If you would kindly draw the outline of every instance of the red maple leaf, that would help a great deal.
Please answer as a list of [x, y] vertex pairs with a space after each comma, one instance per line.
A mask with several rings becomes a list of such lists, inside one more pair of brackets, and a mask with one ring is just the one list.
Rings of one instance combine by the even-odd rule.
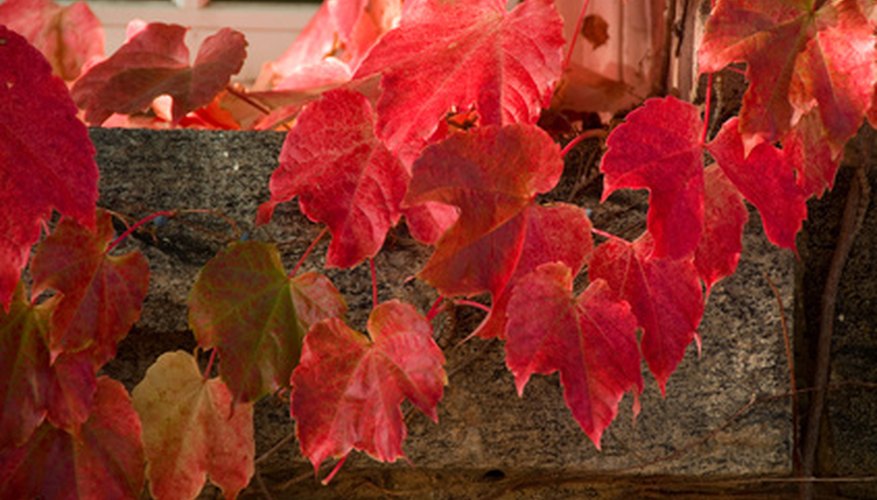
[[766, 235], [769, 240], [778, 246], [795, 249], [795, 238], [807, 216], [806, 195], [798, 185], [795, 176], [795, 170], [785, 152], [766, 142], [760, 143], [745, 157], [743, 138], [739, 130], [737, 117], [725, 123], [713, 141], [707, 145], [707, 149], [717, 162], [724, 173], [746, 199], [756, 207], [761, 215]]
[[418, 275], [445, 296], [472, 295], [489, 290], [495, 297], [505, 287], [518, 263], [527, 229], [528, 208], [534, 206], [536, 194], [550, 191], [559, 180], [564, 165], [558, 147], [544, 131], [532, 125], [482, 126], [464, 134], [456, 134], [443, 142], [427, 147], [413, 167], [414, 173], [404, 205], [414, 206], [425, 202], [437, 202], [459, 208], [460, 214], [455, 224], [439, 239], [434, 253]]
[[373, 134], [374, 114], [366, 98], [359, 93], [343, 89], [327, 92], [319, 101], [308, 106], [300, 115], [295, 127], [288, 133], [280, 155], [280, 165], [272, 175], [270, 183], [271, 200], [259, 207], [258, 221], [265, 224], [270, 218], [276, 205], [298, 196], [301, 211], [313, 221], [328, 224], [332, 237], [326, 260], [326, 266], [347, 268], [377, 254], [383, 244], [387, 232], [401, 217], [400, 204], [410, 177], [405, 168]]
[[49, 220], [53, 208], [87, 226], [93, 227], [97, 192], [98, 169], [94, 159], [95, 152], [84, 125], [76, 118], [76, 110], [62, 81], [51, 75], [51, 68], [42, 55], [22, 37], [0, 25], [0, 41], [4, 55], [0, 70], [0, 200], [0, 281], [0, 303], [6, 308], [29, 256], [30, 248], [39, 238], [41, 224]]
[[579, 297], [573, 297], [573, 276], [569, 268], [560, 263], [547, 263], [523, 277], [511, 293], [509, 304], [506, 350], [506, 364], [514, 375], [519, 396], [533, 373], [548, 374], [559, 371], [565, 401], [579, 425], [599, 450], [601, 434], [616, 416], [619, 403], [624, 393], [635, 388], [641, 393], [643, 386], [636, 336], [637, 321], [628, 304], [613, 294], [604, 280], [594, 280]]
[[627, 116], [625, 123], [615, 128], [606, 140], [608, 149], [601, 162], [601, 170], [604, 174], [603, 202], [616, 190], [622, 188], [644, 188], [649, 190], [648, 230], [654, 238], [656, 257], [680, 258], [691, 254], [697, 246], [701, 236], [703, 223], [703, 195], [702, 124], [696, 107], [673, 97], [650, 99]]
[[508, 283], [499, 294], [493, 297], [490, 312], [473, 334], [485, 338], [505, 338], [507, 321], [508, 306], [511, 295], [518, 281], [544, 263], [559, 262], [570, 268], [573, 275], [578, 274], [590, 256], [593, 249], [593, 240], [591, 234], [591, 223], [584, 209], [573, 205], [561, 204], [545, 206], [535, 205], [528, 209], [527, 224], [526, 231], [520, 255], [514, 271]]
[[144, 481], [144, 456], [139, 419], [132, 406], [130, 397], [122, 384], [106, 377], [98, 378], [93, 408], [89, 417], [78, 432], [72, 434], [45, 424], [37, 430], [28, 442], [18, 447], [0, 449], [0, 498], [104, 498], [135, 499], [140, 497]]
[[856, 132], [870, 104], [877, 74], [877, 55], [873, 31], [857, 0], [806, 1], [780, 2], [773, 0], [721, 0], [716, 3], [707, 23], [698, 56], [700, 71], [715, 72], [734, 62], [746, 62], [750, 85], [744, 96], [739, 125], [747, 145], [779, 139], [791, 126], [795, 109], [806, 112], [816, 103], [829, 136], [836, 144], [843, 144]]
[[405, 162], [412, 161], [448, 112], [468, 109], [474, 105], [482, 124], [535, 123], [542, 108], [548, 105], [553, 84], [560, 76], [563, 45], [562, 22], [551, 0], [524, 1], [507, 14], [504, 0], [468, 0], [453, 2], [427, 0], [407, 9], [399, 27], [386, 33], [372, 49], [356, 71], [355, 78], [381, 73], [383, 92], [377, 105], [379, 135], [391, 150], [399, 154]]
[[0, 7], [0, 22], [23, 36], [44, 55], [51, 65], [55, 75], [67, 81], [73, 81], [79, 76], [84, 64], [104, 56], [104, 33], [100, 22], [85, 2], [77, 2], [63, 7], [50, 0], [7, 0]]
[[114, 113], [130, 114], [142, 111], [150, 105], [155, 98], [167, 94], [173, 97], [172, 120], [177, 122], [190, 111], [207, 104], [228, 84], [229, 79], [241, 69], [246, 53], [246, 41], [241, 33], [225, 28], [204, 39], [193, 64], [189, 63], [189, 52], [184, 43], [185, 27], [152, 22], [128, 40], [109, 58], [89, 68], [74, 85], [71, 92], [76, 103], [86, 111], [85, 120], [91, 124], [101, 124]]
[[690, 258], [677, 260], [653, 257], [651, 237], [646, 233], [632, 244], [620, 239], [613, 238], [597, 247], [590, 262], [588, 273], [592, 280], [605, 279], [619, 300], [626, 300], [630, 305], [639, 325], [643, 330], [641, 342], [643, 356], [664, 394], [667, 381], [683, 357], [686, 348], [694, 338], [704, 310], [703, 294], [696, 269]]
[[704, 283], [708, 294], [713, 284], [725, 277], [732, 275], [736, 269], [742, 250], [742, 232], [749, 217], [748, 211], [738, 190], [728, 179], [717, 165], [712, 165], [705, 170], [705, 208], [703, 235], [695, 253], [694, 262], [700, 277]]
[[431, 419], [437, 420], [436, 406], [441, 398], [447, 379], [443, 368], [444, 356], [433, 340], [431, 324], [410, 305], [395, 300], [379, 304], [371, 313], [367, 327], [371, 339], [349, 328], [339, 319], [324, 320], [312, 326], [305, 339], [301, 360], [292, 377], [291, 413], [297, 423], [296, 430], [302, 452], [318, 470], [321, 463], [329, 457], [344, 457], [353, 449], [361, 450], [378, 460], [391, 462], [403, 456], [402, 443], [407, 433], [400, 406], [406, 398]]
[[196, 360], [184, 351], [163, 353], [147, 371], [145, 377], [132, 391], [133, 405], [142, 422], [144, 448], [147, 462], [146, 471], [150, 493], [156, 498], [195, 498], [203, 487], [208, 475], [212, 483], [220, 487], [228, 498], [234, 498], [249, 482], [254, 470], [253, 403], [234, 403], [232, 394], [219, 378], [205, 379], [199, 370]]
[[106, 250], [115, 237], [110, 214], [101, 210], [97, 216], [97, 230], [93, 232], [64, 217], [50, 236], [39, 245], [31, 266], [31, 273], [34, 279], [32, 296], [37, 298], [44, 290], [51, 289], [61, 294], [61, 299], [53, 312], [48, 339], [53, 356], [62, 351], [89, 351], [97, 368], [114, 357], [117, 343], [124, 337], [139, 318], [149, 281], [149, 267], [146, 259], [138, 250], [119, 256], [107, 255]]
[[46, 389], [47, 420], [56, 427], [72, 433], [77, 433], [82, 425], [89, 417], [93, 408], [97, 387], [97, 378], [92, 358], [88, 353], [69, 354], [63, 352], [52, 364], [49, 384]]
[[199, 273], [189, 296], [189, 323], [201, 347], [218, 349], [220, 357], [220, 374], [237, 401], [250, 402], [288, 385], [291, 373], [299, 359], [302, 340], [310, 325], [325, 318], [344, 316], [346, 307], [338, 292], [327, 278], [314, 272], [289, 279], [283, 268], [277, 247], [264, 243], [250, 241], [232, 244], [209, 261]]

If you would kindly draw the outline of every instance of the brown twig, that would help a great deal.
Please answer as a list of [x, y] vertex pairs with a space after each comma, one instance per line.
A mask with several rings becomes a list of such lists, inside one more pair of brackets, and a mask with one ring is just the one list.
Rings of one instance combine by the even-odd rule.
[[795, 371], [794, 358], [785, 310], [781, 296], [778, 289], [771, 279], [766, 271], [764, 276], [770, 287], [776, 299], [781, 321], [781, 333], [783, 338], [789, 373], [789, 384], [792, 395], [793, 448], [793, 461], [798, 464], [800, 463], [799, 431], [799, 420], [797, 390], [797, 385], [795, 375]]
[[[840, 232], [836, 249], [832, 257], [821, 299], [820, 324], [817, 345], [816, 363], [814, 381], [815, 392], [808, 413], [806, 433], [804, 437], [802, 463], [802, 475], [808, 477], [813, 475], [815, 467], [819, 436], [826, 399], [831, 357], [831, 345], [838, 291], [842, 273], [857, 235], [861, 228], [870, 198], [870, 189], [865, 168], [859, 166], [856, 170], [850, 185], [842, 218]], [[813, 493], [812, 483], [804, 483], [801, 493], [803, 498], [812, 498]]]

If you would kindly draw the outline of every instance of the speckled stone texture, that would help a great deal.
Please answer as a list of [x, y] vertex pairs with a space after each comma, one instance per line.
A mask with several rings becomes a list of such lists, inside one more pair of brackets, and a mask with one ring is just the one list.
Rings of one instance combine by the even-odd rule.
[[[745, 235], [745, 254], [735, 275], [714, 287], [701, 328], [702, 355], [693, 343], [662, 399], [654, 380], [647, 374], [640, 415], [634, 423], [629, 395], [623, 400], [621, 414], [605, 435], [599, 453], [572, 419], [564, 404], [557, 377], [533, 377], [522, 399], [516, 396], [512, 376], [505, 368], [500, 343], [475, 339], [456, 347], [480, 319], [470, 308], [438, 316], [439, 342], [447, 354], [450, 379], [436, 425], [418, 413], [411, 415], [405, 449], [413, 466], [403, 463], [382, 465], [355, 452], [331, 485], [325, 488], [314, 482], [310, 465], [303, 460], [292, 441], [258, 467], [277, 496], [344, 496], [424, 495], [438, 498], [512, 493], [516, 496], [564, 496], [597, 493], [611, 495], [641, 494], [650, 486], [668, 488], [679, 478], [695, 477], [702, 483], [724, 477], [790, 475], [792, 434], [789, 378], [778, 306], [767, 277], [778, 287], [784, 305], [791, 316], [794, 255], [771, 247], [762, 236], [758, 216], [754, 213]], [[157, 210], [180, 208], [219, 210], [232, 219], [250, 238], [274, 241], [281, 247], [286, 267], [291, 267], [320, 229], [300, 215], [292, 203], [281, 206], [272, 225], [253, 230], [256, 207], [268, 198], [267, 184], [283, 139], [282, 134], [92, 129], [101, 171], [101, 205], [136, 219]], [[142, 319], [120, 347], [118, 357], [105, 370], [132, 388], [162, 351], [195, 347], [187, 328], [185, 300], [198, 269], [234, 235], [228, 224], [213, 216], [194, 214], [178, 217], [150, 234], [139, 234], [135, 242], [151, 260], [152, 280]], [[436, 296], [426, 285], [408, 279], [429, 254], [400, 230], [391, 233], [384, 252], [377, 258], [381, 299], [404, 298], [425, 311]], [[619, 195], [600, 206], [594, 198], [575, 201], [592, 209], [596, 226], [620, 234], [643, 225], [645, 204], [639, 194]], [[362, 329], [371, 301], [367, 267], [329, 273], [351, 306], [350, 323]], [[258, 455], [293, 431], [285, 402], [270, 398], [257, 404]], [[322, 266], [325, 240], [305, 268]], [[640, 475], [659, 479], [644, 483], [635, 479]]]

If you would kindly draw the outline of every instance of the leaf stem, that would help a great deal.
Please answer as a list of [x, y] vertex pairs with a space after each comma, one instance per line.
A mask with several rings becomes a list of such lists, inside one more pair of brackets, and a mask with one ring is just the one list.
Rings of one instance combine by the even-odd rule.
[[569, 66], [576, 43], [580, 37], [581, 32], [589, 5], [589, 0], [584, 0], [576, 25], [575, 30], [572, 35], [570, 44], [562, 66], [562, 70], [565, 71]]
[[595, 234], [603, 237], [609, 239], [615, 239], [624, 241], [624, 239], [617, 236], [608, 232], [601, 230], [597, 228], [592, 228], [591, 231]]
[[462, 299], [458, 300], [454, 300], [455, 304], [473, 307], [489, 313], [491, 312], [491, 309], [487, 306], [478, 302], [467, 300]]
[[427, 321], [432, 321], [442, 310], [441, 306], [445, 297], [439, 296], [433, 304], [428, 312], [427, 311], [426, 317]]
[[203, 380], [207, 380], [210, 376], [210, 375], [218, 350], [215, 348], [211, 350], [211, 354], [204, 372], [203, 373]]
[[372, 285], [372, 290], [373, 308], [376, 308], [378, 305], [378, 292], [377, 277], [376, 266], [373, 258], [369, 258], [369, 262], [370, 270]]
[[129, 227], [127, 230], [109, 244], [104, 253], [106, 255], [135, 231], [144, 225], [157, 218], [162, 216], [171, 218], [177, 215], [178, 211], [174, 210], [166, 210], [153, 213], [145, 217]]
[[231, 83], [226, 86], [226, 91], [252, 107], [266, 116], [270, 114], [271, 110], [262, 104], [248, 96], [246, 92], [242, 92], [234, 87]]
[[340, 470], [346, 461], [349, 456], [349, 453], [343, 457], [338, 461], [333, 469], [326, 478], [321, 481], [321, 484], [325, 486], [331, 481]]
[[607, 137], [607, 132], [602, 129], [591, 129], [583, 132], [569, 142], [561, 151], [561, 156], [564, 157], [582, 141], [592, 138], [600, 138], [602, 139]]
[[304, 253], [289, 274], [290, 278], [294, 277], [307, 258], [314, 249], [319, 242], [325, 235], [328, 231], [328, 227], [324, 227], [321, 231], [310, 244], [307, 248]]
[[708, 134], [711, 109], [712, 90], [714, 73], [709, 73], [707, 79], [704, 109], [703, 128], [701, 138], [701, 144], [705, 144]]

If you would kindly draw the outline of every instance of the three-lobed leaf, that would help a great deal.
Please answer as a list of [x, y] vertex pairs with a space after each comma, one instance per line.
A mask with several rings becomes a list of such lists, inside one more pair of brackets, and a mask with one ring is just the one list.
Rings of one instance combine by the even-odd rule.
[[549, 104], [553, 83], [560, 78], [563, 40], [561, 19], [551, 0], [524, 1], [507, 14], [504, 2], [496, 0], [464, 0], [456, 2], [426, 0], [407, 8], [399, 27], [386, 33], [372, 49], [356, 71], [355, 78], [381, 73], [382, 93], [377, 105], [379, 134], [390, 150], [399, 154], [406, 163], [412, 161], [448, 112], [467, 109], [474, 105], [483, 125], [503, 125], [515, 123], [535, 123], [542, 108]]
[[607, 282], [617, 300], [624, 300], [629, 303], [639, 325], [643, 331], [641, 342], [642, 354], [659, 385], [661, 392], [665, 393], [667, 381], [683, 357], [686, 348], [695, 338], [704, 310], [704, 301], [697, 270], [690, 258], [684, 259], [654, 258], [653, 253], [653, 243], [648, 233], [633, 243], [614, 238], [596, 247], [587, 272], [592, 281], [601, 279]]
[[507, 366], [514, 375], [519, 396], [533, 373], [549, 374], [559, 370], [566, 403], [578, 423], [599, 450], [602, 433], [615, 417], [623, 394], [631, 390], [643, 391], [643, 384], [636, 335], [637, 320], [632, 313], [630, 305], [612, 292], [604, 280], [594, 280], [579, 297], [573, 297], [573, 275], [566, 265], [556, 262], [541, 265], [521, 279], [511, 293], [508, 309], [507, 340], [505, 346]]
[[54, 209], [88, 227], [94, 227], [94, 212], [98, 195], [97, 188], [98, 170], [94, 159], [95, 151], [84, 126], [76, 117], [76, 109], [63, 82], [51, 74], [51, 67], [42, 55], [23, 38], [4, 26], [0, 26], [0, 52], [3, 62], [0, 66], [0, 200], [0, 283], [0, 304], [7, 309], [21, 272], [27, 263], [31, 247], [39, 238], [41, 224], [48, 221]]
[[236, 496], [249, 482], [254, 470], [253, 405], [249, 403], [233, 403], [232, 394], [219, 378], [205, 379], [199, 370], [195, 359], [188, 353], [177, 351], [163, 354], [147, 371], [145, 377], [133, 390], [133, 405], [142, 422], [142, 432], [146, 461], [146, 476], [149, 481], [149, 492], [156, 498], [195, 498], [201, 490], [207, 478], [220, 487], [228, 498]]
[[432, 202], [458, 207], [460, 214], [455, 223], [437, 242], [435, 251], [418, 276], [432, 285], [444, 296], [472, 295], [488, 291], [497, 296], [505, 287], [514, 272], [524, 244], [529, 208], [535, 207], [535, 195], [549, 191], [557, 184], [563, 169], [563, 161], [556, 143], [542, 130], [532, 125], [482, 126], [465, 134], [458, 134], [425, 149], [413, 168], [413, 177], [403, 205], [410, 206]]
[[739, 125], [747, 146], [763, 141], [775, 141], [790, 129], [796, 111], [808, 111], [815, 103], [830, 139], [841, 145], [855, 133], [871, 103], [877, 71], [877, 54], [872, 26], [856, 0], [805, 1], [777, 2], [773, 0], [718, 0], [705, 26], [704, 38], [697, 55], [701, 72], [715, 72], [734, 62], [746, 62], [750, 84], [744, 96]]
[[52, 315], [48, 339], [53, 356], [62, 351], [73, 352], [89, 350], [96, 366], [100, 367], [115, 356], [117, 343], [124, 337], [139, 318], [149, 283], [149, 267], [146, 258], [137, 250], [121, 255], [107, 255], [107, 250], [115, 236], [111, 214], [98, 210], [96, 230], [92, 231], [67, 218], [62, 218], [53, 232], [39, 245], [30, 269], [34, 282], [31, 296], [36, 297], [50, 288], [62, 295]]
[[189, 296], [189, 324], [202, 349], [217, 348], [220, 356], [220, 374], [237, 401], [250, 402], [288, 385], [290, 376], [299, 358], [303, 338], [310, 324], [329, 317], [344, 316], [346, 307], [338, 292], [327, 278], [316, 273], [310, 273], [290, 279], [286, 274], [275, 246], [261, 242], [249, 241], [232, 244], [208, 262], [200, 272]]
[[614, 129], [607, 139], [607, 150], [602, 159], [600, 168], [604, 175], [603, 201], [620, 188], [648, 189], [650, 193], [647, 225], [654, 239], [656, 256], [678, 258], [688, 255], [697, 247], [702, 233], [704, 207], [703, 167], [701, 133], [703, 126], [696, 107], [671, 96], [663, 99], [654, 98], [647, 100], [644, 105], [629, 114], [625, 122]]
[[404, 196], [410, 175], [400, 161], [386, 149], [374, 134], [374, 114], [368, 100], [360, 93], [344, 89], [329, 92], [302, 112], [294, 128], [288, 133], [280, 155], [280, 165], [272, 175], [270, 183], [271, 199], [259, 208], [258, 220], [261, 224], [270, 220], [275, 206], [298, 196], [302, 212], [313, 221], [328, 224], [332, 236], [326, 260], [329, 267], [352, 267], [379, 252], [389, 229], [401, 218], [400, 202]]
[[527, 226], [521, 251], [513, 273], [506, 286], [496, 295], [492, 297], [490, 312], [473, 334], [485, 338], [505, 338], [506, 334], [507, 315], [511, 293], [521, 279], [542, 265], [551, 262], [559, 262], [569, 267], [574, 275], [580, 271], [590, 257], [593, 250], [593, 239], [591, 235], [591, 223], [584, 209], [573, 205], [560, 203], [546, 206], [535, 205], [527, 209]]
[[291, 413], [296, 422], [296, 433], [304, 456], [308, 458], [317, 470], [322, 462], [330, 457], [344, 458], [353, 449], [364, 451], [377, 460], [391, 462], [403, 456], [402, 444], [407, 432], [399, 405], [407, 398], [417, 408], [432, 419], [437, 420], [436, 406], [441, 398], [447, 379], [443, 366], [445, 361], [443, 354], [432, 338], [432, 328], [428, 321], [410, 305], [394, 300], [379, 305], [371, 312], [367, 327], [371, 339], [349, 328], [340, 320], [335, 318], [322, 321], [312, 326], [306, 337], [301, 360], [292, 377]]
[[166, 94], [173, 98], [172, 119], [176, 123], [189, 112], [209, 103], [228, 84], [230, 77], [241, 69], [246, 53], [246, 42], [242, 34], [226, 27], [204, 40], [193, 63], [189, 63], [189, 52], [184, 43], [186, 27], [152, 22], [128, 40], [109, 58], [89, 68], [71, 89], [72, 96], [78, 105], [85, 110], [85, 120], [90, 124], [101, 124], [114, 113], [131, 114], [144, 110], [159, 96]]

